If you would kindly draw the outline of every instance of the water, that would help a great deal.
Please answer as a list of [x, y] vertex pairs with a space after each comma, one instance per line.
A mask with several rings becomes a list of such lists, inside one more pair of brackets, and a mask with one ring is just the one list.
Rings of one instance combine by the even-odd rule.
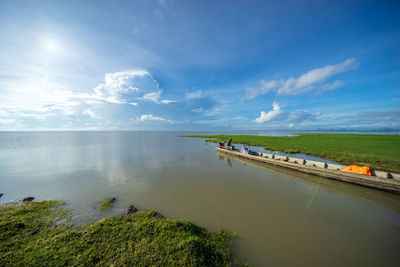
[[[280, 169], [264, 167], [218, 154], [214, 144], [206, 144], [203, 139], [179, 137], [180, 132], [0, 132], [0, 193], [6, 194], [0, 199], [2, 203], [32, 195], [39, 199], [65, 199], [72, 208], [77, 221], [94, 220], [102, 216], [120, 214], [130, 203], [141, 209], [154, 209], [168, 217], [188, 219], [210, 230], [222, 229], [237, 232], [238, 236], [234, 243], [234, 252], [243, 261], [258, 266], [397, 266], [400, 246], [400, 196], [305, 174]], [[103, 214], [97, 209], [99, 201], [110, 197], [118, 197], [113, 209]]]

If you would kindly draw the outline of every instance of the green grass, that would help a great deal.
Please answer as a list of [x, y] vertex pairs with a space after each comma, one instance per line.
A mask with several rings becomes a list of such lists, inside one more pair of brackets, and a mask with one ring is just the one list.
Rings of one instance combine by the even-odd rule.
[[137, 213], [123, 217], [108, 217], [92, 224], [79, 227], [74, 227], [70, 222], [70, 212], [63, 208], [63, 202], [51, 200], [35, 202], [6, 204], [0, 206], [0, 265], [83, 265], [103, 265], [158, 266], [223, 266], [230, 265], [231, 259], [231, 253], [230, 246], [233, 235], [222, 231], [216, 233], [208, 231], [186, 220], [180, 220], [161, 218], [152, 210]]
[[99, 207], [100, 211], [103, 211], [107, 209], [111, 208], [112, 204], [114, 203], [116, 199], [115, 198], [111, 198], [109, 199], [105, 199], [101, 202]]
[[252, 135], [188, 135], [184, 137], [197, 137], [206, 138], [208, 142], [226, 142], [229, 138], [233, 139], [232, 143], [245, 144], [255, 146], [262, 146], [269, 150], [280, 151], [287, 153], [299, 153], [311, 155], [328, 159], [346, 164], [352, 164], [367, 165], [377, 170], [390, 171], [400, 173], [400, 135], [375, 135], [353, 134], [300, 134], [299, 136], [289, 137], [256, 136]]

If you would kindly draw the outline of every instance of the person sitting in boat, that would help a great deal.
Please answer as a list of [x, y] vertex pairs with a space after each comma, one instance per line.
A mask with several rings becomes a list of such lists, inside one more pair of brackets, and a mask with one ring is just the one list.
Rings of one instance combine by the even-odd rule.
[[232, 138], [230, 138], [227, 142], [226, 146], [227, 144], [227, 146], [231, 146]]
[[232, 138], [231, 138], [227, 141], [226, 146], [229, 150], [234, 150], [234, 146], [232, 146], [231, 142], [232, 144]]
[[244, 145], [243, 145], [240, 152], [243, 154], [249, 154], [249, 150], [250, 152], [249, 148]]

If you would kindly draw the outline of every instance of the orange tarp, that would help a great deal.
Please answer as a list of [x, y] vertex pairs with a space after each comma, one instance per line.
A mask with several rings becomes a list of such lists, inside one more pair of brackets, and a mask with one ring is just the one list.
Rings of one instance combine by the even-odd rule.
[[347, 172], [360, 174], [371, 175], [370, 168], [366, 166], [364, 166], [352, 165], [347, 167], [343, 169], [342, 170], [342, 171]]

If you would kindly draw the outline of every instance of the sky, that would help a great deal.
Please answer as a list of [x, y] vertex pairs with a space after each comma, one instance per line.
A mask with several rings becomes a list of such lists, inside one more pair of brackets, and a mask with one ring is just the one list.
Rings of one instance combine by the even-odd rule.
[[0, 130], [293, 130], [365, 130], [400, 129], [400, 1], [302, 1], [256, 1], [248, 0], [214, 1], [174, 0], [40, 1], [0, 0]]

